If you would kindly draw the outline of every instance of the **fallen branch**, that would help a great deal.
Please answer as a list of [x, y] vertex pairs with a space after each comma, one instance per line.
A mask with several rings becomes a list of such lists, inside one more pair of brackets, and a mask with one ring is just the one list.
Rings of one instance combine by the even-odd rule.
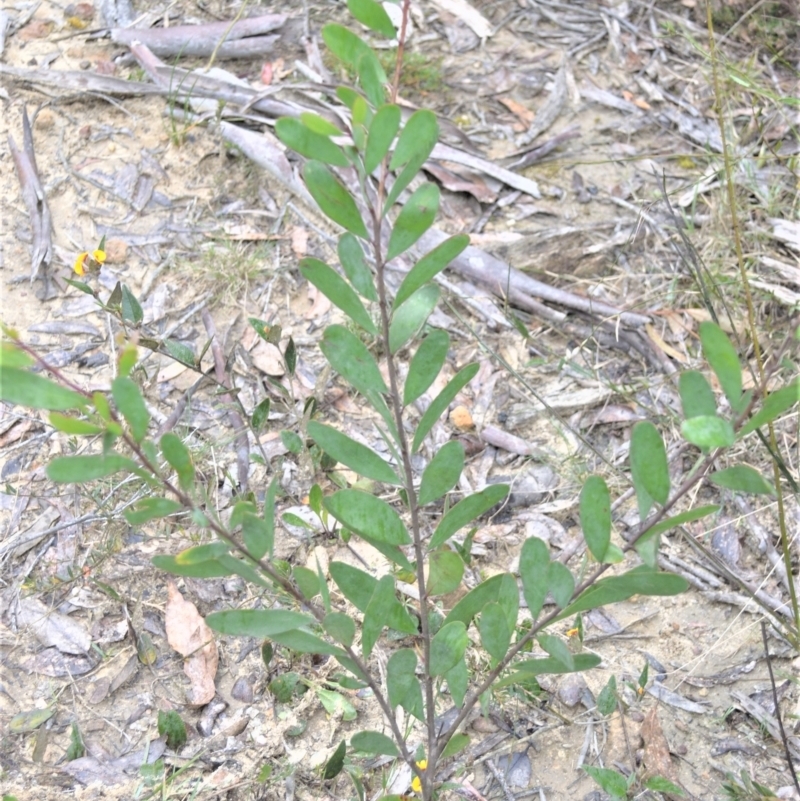
[[189, 57], [209, 57], [214, 53], [218, 59], [252, 58], [270, 53], [279, 37], [262, 35], [281, 27], [286, 21], [287, 15], [271, 14], [241, 20], [233, 23], [220, 22], [198, 25], [186, 25], [147, 29], [133, 28], [115, 28], [109, 31], [113, 42], [130, 46], [135, 42], [143, 43], [155, 54], [162, 57], [182, 56]]

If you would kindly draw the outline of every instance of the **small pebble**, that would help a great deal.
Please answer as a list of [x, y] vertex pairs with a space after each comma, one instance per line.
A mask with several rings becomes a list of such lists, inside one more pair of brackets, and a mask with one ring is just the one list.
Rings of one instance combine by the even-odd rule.
[[53, 129], [55, 122], [55, 114], [49, 109], [42, 109], [36, 117], [34, 125], [35, 125], [36, 129], [43, 131]]
[[231, 691], [231, 695], [237, 700], [247, 703], [251, 703], [253, 701], [254, 693], [252, 684], [249, 679], [245, 677], [240, 677], [235, 683]]
[[680, 754], [678, 755], [685, 756], [688, 752], [688, 747], [684, 744], [680, 744], [675, 747], [675, 753]]
[[80, 70], [86, 70], [90, 69], [91, 65], [91, 61], [85, 59], [80, 61], [79, 66]]
[[113, 264], [117, 264], [125, 262], [128, 252], [128, 246], [126, 242], [117, 238], [111, 238], [106, 241], [105, 245], [106, 259], [106, 263]]
[[638, 710], [633, 709], [629, 712], [629, 716], [633, 721], [641, 723], [644, 719], [644, 715]]

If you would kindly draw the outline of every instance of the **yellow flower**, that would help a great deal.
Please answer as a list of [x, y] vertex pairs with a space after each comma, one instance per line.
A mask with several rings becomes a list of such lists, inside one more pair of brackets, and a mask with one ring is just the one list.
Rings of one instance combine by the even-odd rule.
[[[414, 776], [412, 780], [412, 790], [417, 793], [420, 793], [422, 789], [421, 781], [418, 776]], [[416, 762], [417, 767], [424, 771], [427, 767], [427, 760], [422, 760]]]
[[105, 262], [106, 258], [106, 252], [101, 249], [97, 249], [92, 252], [92, 257], [94, 261], [101, 265]]
[[567, 636], [571, 638], [572, 637], [580, 633], [578, 628], [570, 628], [566, 633]]
[[89, 253], [85, 251], [80, 253], [79, 253], [74, 264], [74, 271], [77, 275], [82, 276], [85, 274], [85, 265], [86, 261], [89, 257]]

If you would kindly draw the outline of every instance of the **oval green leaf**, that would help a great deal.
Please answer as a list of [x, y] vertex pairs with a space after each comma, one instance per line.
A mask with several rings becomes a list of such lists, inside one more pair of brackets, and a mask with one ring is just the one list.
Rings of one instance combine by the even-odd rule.
[[387, 13], [381, 4], [372, 0], [347, 0], [347, 6], [353, 16], [364, 25], [390, 39], [396, 38], [396, 31]]
[[538, 537], [529, 537], [524, 543], [521, 550], [519, 568], [524, 596], [532, 619], [536, 620], [543, 606], [548, 590], [548, 571], [550, 563], [550, 555], [548, 545]]
[[440, 194], [438, 186], [432, 183], [425, 183], [416, 189], [405, 203], [394, 224], [390, 237], [386, 257], [387, 262], [404, 252], [416, 242], [432, 225], [439, 208]]
[[738, 432], [738, 436], [741, 437], [775, 420], [782, 414], [800, 401], [800, 379], [795, 379], [787, 386], [770, 394], [764, 402], [762, 406]]
[[465, 234], [460, 234], [447, 239], [423, 256], [407, 274], [399, 288], [394, 301], [395, 308], [401, 305], [418, 289], [429, 282], [466, 248], [469, 244], [469, 236]]
[[161, 436], [160, 447], [164, 458], [177, 473], [180, 487], [185, 490], [190, 489], [194, 483], [195, 471], [190, 452], [181, 439], [175, 433], [169, 432]]
[[[643, 490], [648, 496], [663, 506], [669, 497], [670, 481], [666, 450], [662, 439], [656, 427], [650, 421], [642, 421], [633, 426], [630, 448], [630, 462], [632, 478], [637, 495]], [[640, 514], [644, 505], [640, 503]]]
[[338, 324], [326, 327], [320, 347], [332, 367], [363, 395], [368, 398], [373, 392], [386, 393], [387, 388], [374, 358], [362, 341], [347, 329]]
[[512, 632], [508, 625], [506, 614], [497, 602], [489, 602], [484, 607], [481, 613], [478, 624], [482, 644], [491, 657], [494, 665], [500, 662], [505, 656], [510, 645]]
[[358, 296], [345, 280], [326, 264], [315, 258], [303, 258], [299, 266], [301, 274], [327, 297], [331, 302], [343, 311], [358, 325], [373, 335], [377, 335], [378, 331]]
[[454, 506], [440, 521], [428, 545], [429, 550], [435, 549], [442, 545], [460, 529], [504, 499], [508, 494], [509, 486], [504, 484], [489, 485], [483, 490], [469, 496]]
[[742, 395], [742, 372], [737, 353], [727, 336], [718, 325], [708, 320], [699, 325], [699, 334], [704, 355], [711, 366], [732, 408], [737, 411]]
[[772, 484], [765, 480], [757, 470], [747, 465], [739, 465], [718, 471], [709, 475], [710, 481], [718, 486], [734, 491], [750, 494], [775, 494], [775, 489]]
[[205, 618], [207, 623], [213, 630], [225, 635], [244, 636], [258, 638], [274, 638], [274, 635], [311, 625], [314, 621], [311, 616], [288, 610], [240, 609], [234, 609], [211, 613]]
[[325, 499], [324, 506], [331, 515], [350, 530], [376, 541], [395, 546], [407, 545], [412, 542], [400, 517], [389, 504], [369, 493], [358, 490], [346, 489], [337, 492]]
[[323, 163], [316, 161], [308, 161], [302, 171], [308, 190], [325, 215], [335, 222], [359, 237], [367, 239], [368, 233], [355, 202], [347, 190]]
[[338, 642], [347, 647], [351, 646], [355, 637], [355, 624], [352, 618], [348, 615], [338, 612], [330, 612], [323, 618], [323, 626], [326, 632]]
[[337, 250], [341, 266], [346, 276], [357, 292], [367, 299], [374, 302], [378, 300], [371, 269], [367, 264], [362, 247], [356, 237], [347, 231], [340, 237]]
[[685, 420], [681, 425], [681, 433], [687, 441], [703, 450], [707, 450], [732, 446], [735, 440], [735, 435], [733, 427], [729, 421], [715, 415], [710, 416], [698, 416]]
[[702, 373], [695, 371], [684, 371], [679, 378], [679, 390], [684, 418], [689, 419], [700, 416], [712, 416], [716, 414], [716, 400], [712, 389], [708, 381]]
[[150, 415], [146, 407], [140, 390], [137, 384], [130, 378], [118, 377], [112, 383], [112, 396], [120, 412], [128, 424], [131, 434], [137, 442], [141, 442], [147, 431], [150, 419]]
[[439, 499], [452, 489], [459, 482], [464, 466], [464, 447], [458, 440], [453, 440], [441, 447], [425, 469], [422, 476], [418, 499], [420, 505], [425, 505]]
[[49, 479], [58, 483], [76, 483], [89, 481], [107, 477], [121, 471], [133, 472], [138, 469], [136, 463], [130, 459], [117, 454], [110, 454], [106, 455], [92, 455], [57, 457], [48, 464], [46, 472]]
[[78, 393], [63, 387], [39, 375], [31, 373], [26, 370], [3, 366], [0, 370], [0, 399], [9, 403], [35, 409], [59, 410], [80, 409], [88, 403], [87, 399]]
[[183, 509], [183, 505], [179, 502], [164, 498], [149, 497], [139, 501], [132, 507], [125, 510], [123, 514], [127, 522], [132, 526], [140, 526], [154, 519], [160, 519], [179, 512]]
[[430, 554], [429, 561], [429, 576], [426, 585], [427, 593], [432, 596], [445, 595], [454, 591], [460, 586], [464, 571], [464, 563], [460, 556], [451, 550], [438, 550]]
[[598, 562], [603, 562], [610, 542], [611, 526], [611, 503], [609, 490], [603, 478], [597, 475], [592, 475], [585, 482], [580, 495], [580, 521], [585, 540], [590, 552]]
[[340, 463], [369, 479], [394, 485], [398, 485], [402, 483], [391, 467], [377, 454], [369, 448], [331, 427], [314, 421], [309, 421], [307, 428], [308, 433], [324, 452]]
[[377, 731], [361, 731], [351, 737], [351, 747], [356, 751], [378, 755], [384, 755], [394, 757], [399, 757], [400, 753], [397, 747], [391, 738]]
[[[343, 150], [327, 136], [312, 130], [296, 118], [284, 117], [276, 121], [275, 128], [275, 133], [282, 142], [304, 157], [321, 161], [335, 166], [346, 167], [350, 164]], [[336, 130], [336, 134], [341, 136], [341, 131]]]
[[424, 394], [433, 383], [441, 370], [445, 362], [450, 343], [450, 337], [446, 331], [439, 329], [435, 329], [428, 334], [418, 347], [410, 364], [404, 387], [403, 403], [408, 406]]
[[379, 165], [388, 153], [399, 129], [401, 116], [399, 107], [393, 104], [387, 104], [379, 108], [370, 124], [364, 159], [364, 166], [367, 173], [371, 174]]
[[468, 644], [468, 638], [465, 624], [460, 621], [453, 621], [444, 625], [432, 639], [430, 650], [430, 674], [435, 677], [441, 676], [457, 664], [462, 657]]
[[439, 301], [440, 293], [438, 286], [431, 284], [424, 286], [415, 293], [398, 309], [393, 314], [389, 334], [389, 345], [391, 353], [396, 353], [418, 334]]

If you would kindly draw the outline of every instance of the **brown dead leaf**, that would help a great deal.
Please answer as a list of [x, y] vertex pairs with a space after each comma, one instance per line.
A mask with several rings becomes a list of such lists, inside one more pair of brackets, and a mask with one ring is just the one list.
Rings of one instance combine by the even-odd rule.
[[251, 352], [252, 363], [259, 370], [267, 375], [278, 377], [283, 376], [285, 372], [285, 367], [282, 354], [277, 346], [260, 339]]
[[671, 760], [669, 748], [657, 715], [657, 706], [653, 708], [642, 723], [641, 736], [644, 742], [644, 761], [649, 778], [660, 776], [674, 782], [676, 781], [674, 767]]
[[530, 126], [533, 121], [535, 115], [533, 111], [522, 104], [510, 98], [501, 98], [500, 102], [525, 124], [526, 128]]
[[313, 285], [309, 283], [308, 288], [308, 298], [311, 304], [303, 317], [308, 320], [319, 320], [331, 309], [331, 303], [328, 298]]
[[686, 363], [687, 357], [667, 343], [664, 340], [656, 329], [651, 323], [645, 325], [647, 333], [653, 343], [667, 355], [676, 360], [682, 363]]
[[33, 20], [27, 25], [20, 29], [17, 35], [20, 40], [25, 42], [40, 39], [47, 38], [53, 31], [55, 24], [53, 20]]
[[165, 612], [165, 624], [168, 642], [172, 648], [185, 657], [184, 671], [190, 681], [190, 687], [187, 693], [187, 701], [192, 706], [202, 706], [210, 702], [215, 694], [214, 680], [218, 665], [218, 650], [211, 630], [200, 615], [194, 604], [185, 600], [173, 582], [168, 583], [168, 599]]

